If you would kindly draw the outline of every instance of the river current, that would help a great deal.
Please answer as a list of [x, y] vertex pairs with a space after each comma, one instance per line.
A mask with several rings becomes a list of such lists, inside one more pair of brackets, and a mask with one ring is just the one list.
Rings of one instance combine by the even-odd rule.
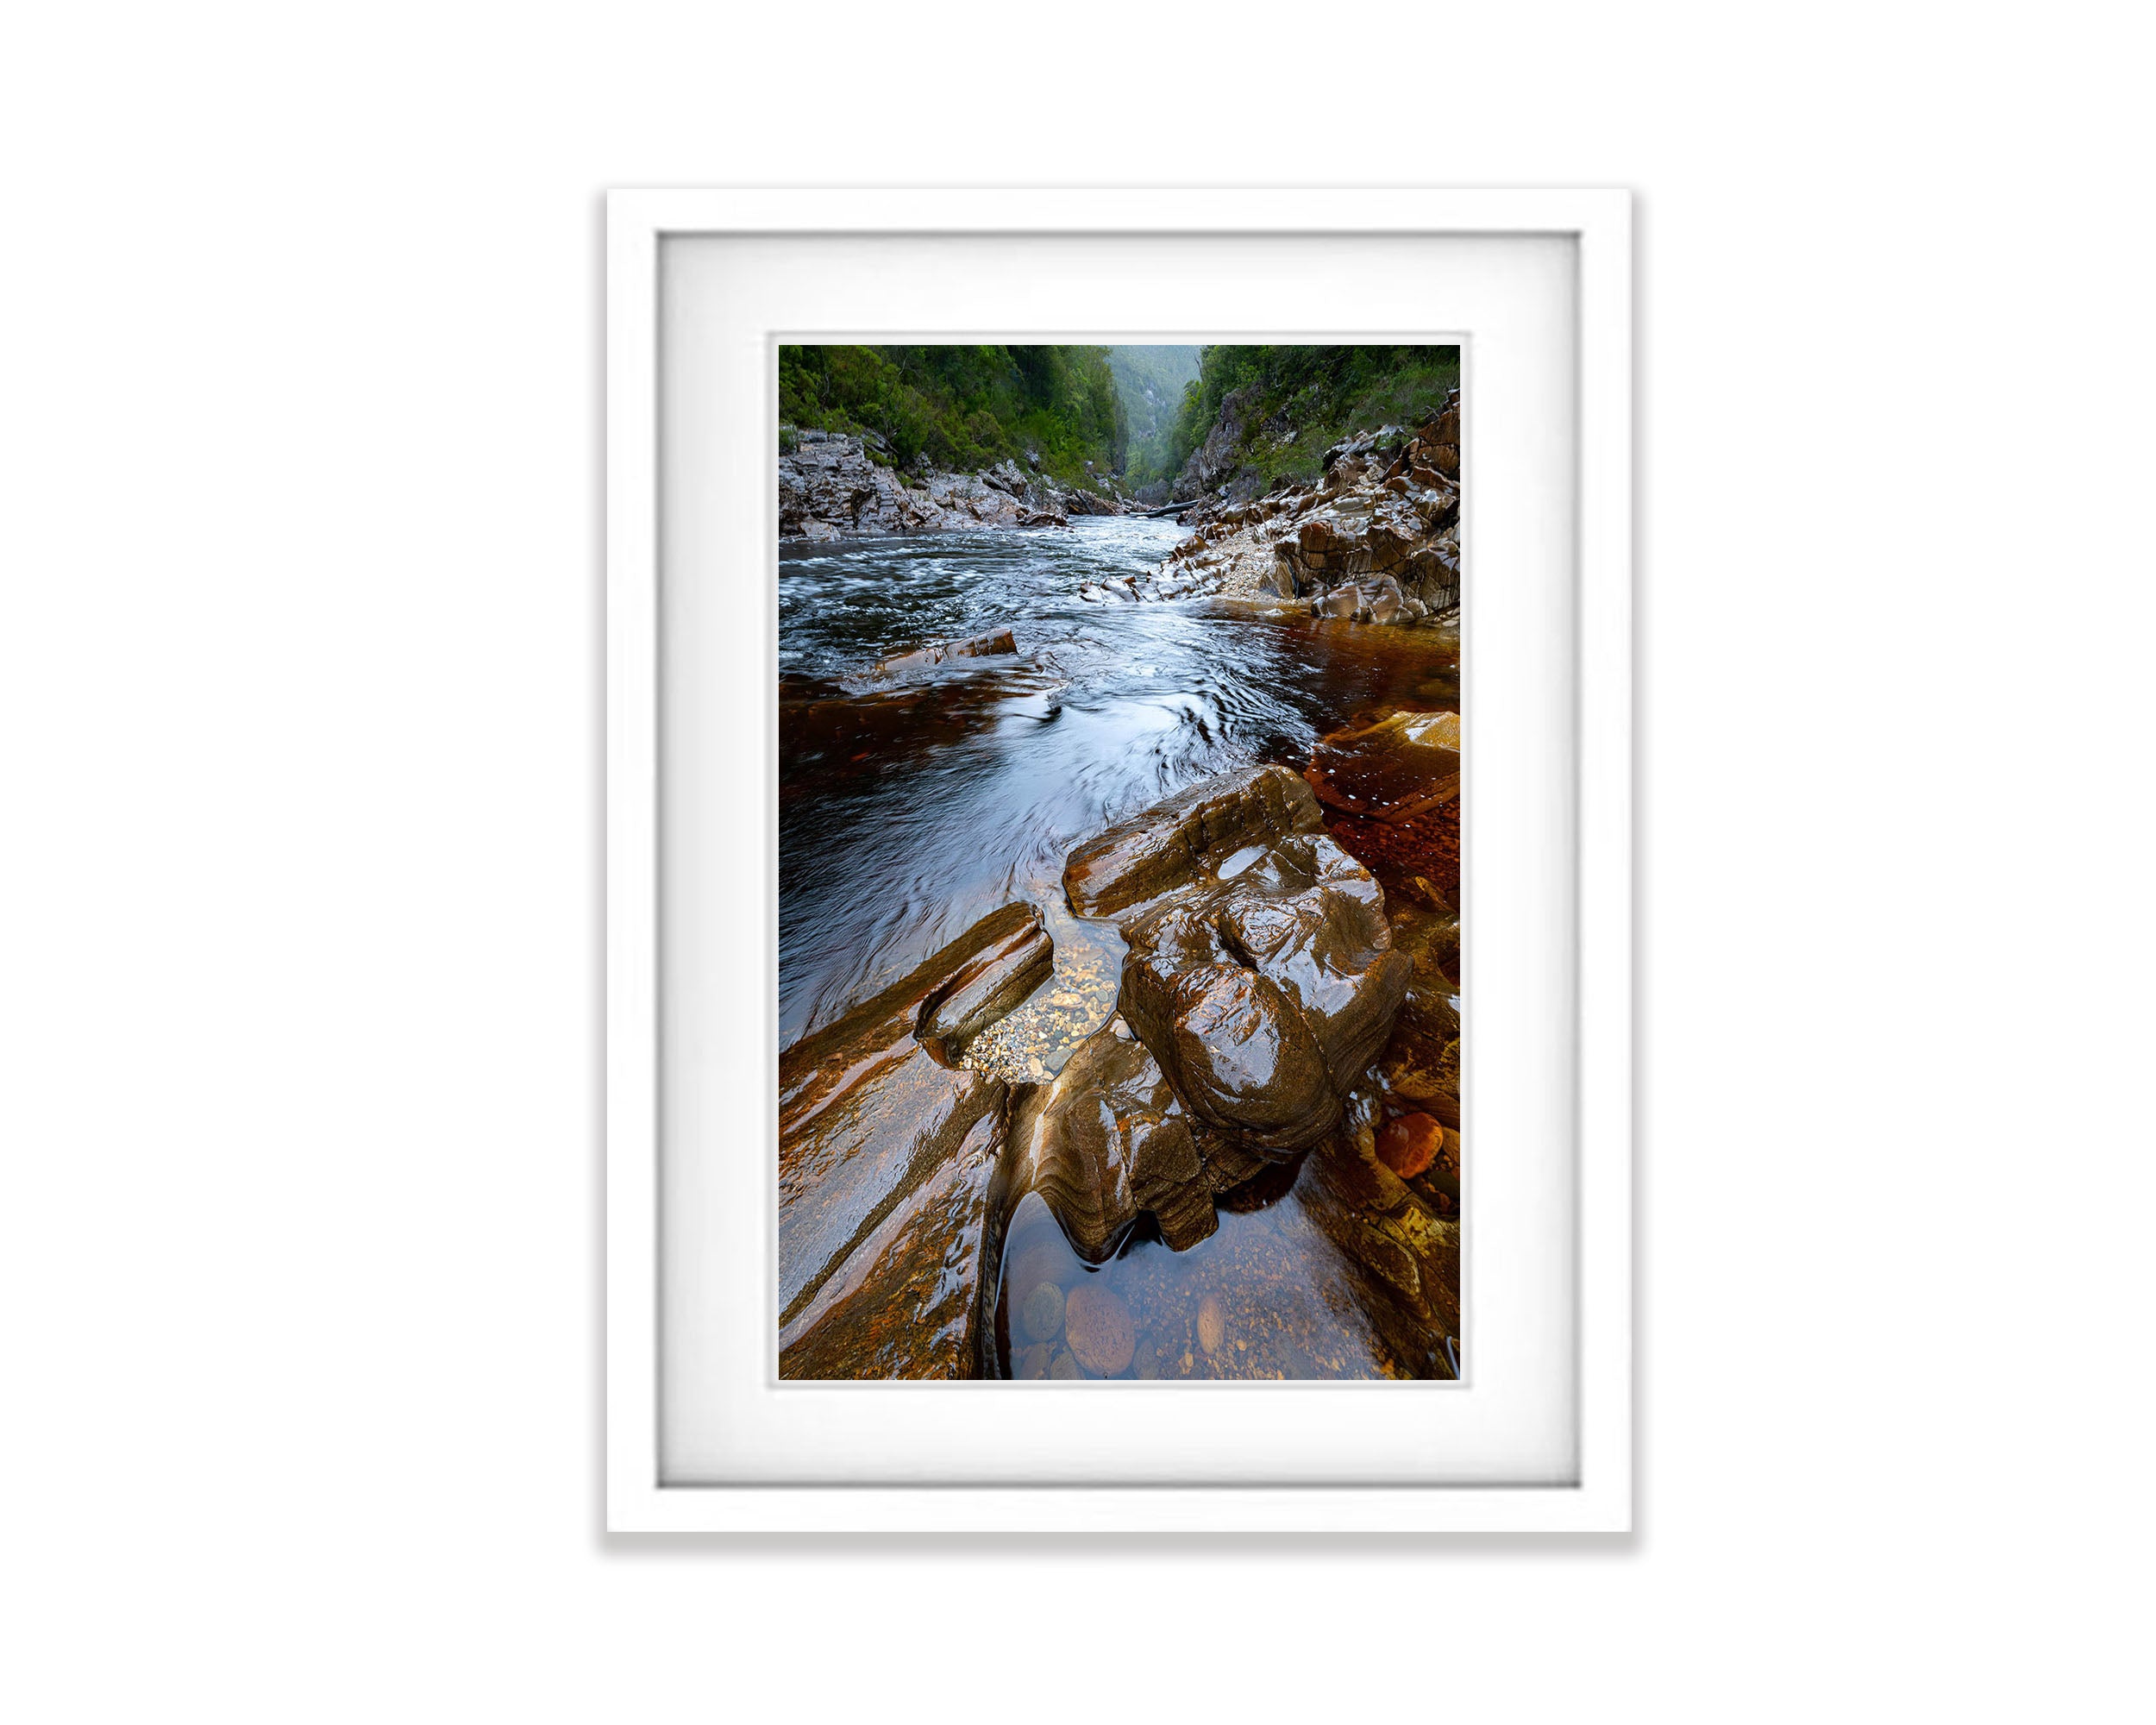
[[1059, 886], [1064, 856], [1079, 843], [1195, 780], [1239, 766], [1275, 761], [1301, 769], [1317, 737], [1357, 710], [1427, 687], [1427, 661], [1401, 655], [1400, 634], [1316, 623], [1287, 605], [1199, 599], [1097, 604], [1079, 596], [1089, 582], [1151, 570], [1184, 534], [1171, 520], [1083, 517], [1069, 529], [862, 540], [782, 549], [780, 568], [780, 674], [790, 682], [864, 693], [889, 687], [874, 670], [883, 656], [919, 641], [1012, 630], [1018, 655], [961, 660], [905, 681], [929, 686], [871, 747], [781, 770], [780, 1042], [784, 1047], [902, 975], [994, 907], [1018, 898], [1041, 905], [1061, 944], [1073, 934]]

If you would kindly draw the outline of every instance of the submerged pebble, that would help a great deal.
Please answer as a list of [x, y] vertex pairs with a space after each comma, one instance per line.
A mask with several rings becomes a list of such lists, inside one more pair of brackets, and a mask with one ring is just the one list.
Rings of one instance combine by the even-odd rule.
[[1069, 1346], [1082, 1366], [1097, 1376], [1110, 1377], [1131, 1365], [1135, 1349], [1135, 1333], [1130, 1309], [1119, 1297], [1104, 1289], [1084, 1284], [1069, 1294], [1064, 1314]]
[[1052, 1281], [1044, 1281], [1034, 1286], [1025, 1296], [1020, 1317], [1026, 1333], [1041, 1344], [1054, 1341], [1062, 1333], [1064, 1322], [1065, 1298], [1062, 1289]]
[[1210, 1355], [1219, 1352], [1225, 1339], [1225, 1315], [1218, 1295], [1207, 1294], [1200, 1303], [1197, 1319], [1199, 1339], [1206, 1352]]

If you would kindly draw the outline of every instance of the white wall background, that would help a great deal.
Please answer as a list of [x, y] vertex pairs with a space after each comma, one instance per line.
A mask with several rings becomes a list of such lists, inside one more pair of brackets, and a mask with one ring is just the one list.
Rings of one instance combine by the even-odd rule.
[[[812, 1717], [915, 1698], [937, 1713], [1213, 1708], [1234, 1687], [1262, 1714], [1528, 1719], [2125, 1717], [2148, 1708], [2150, 1056], [2150, 257], [2146, 41], [2128, 8], [1459, 9], [863, 8], [243, 6], [22, 8], [0, 53], [0, 1319], [9, 1412], [0, 1421], [0, 1710], [23, 1720]], [[1642, 876], [1641, 1533], [1620, 1544], [713, 1544], [617, 1550], [597, 1534], [596, 764], [599, 189], [716, 181], [1608, 183], [1640, 194]]]

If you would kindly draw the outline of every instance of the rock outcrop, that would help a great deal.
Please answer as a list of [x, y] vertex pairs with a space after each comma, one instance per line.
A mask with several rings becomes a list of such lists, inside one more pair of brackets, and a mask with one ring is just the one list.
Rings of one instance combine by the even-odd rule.
[[1250, 427], [1252, 406], [1259, 392], [1256, 386], [1248, 386], [1225, 395], [1214, 423], [1202, 443], [1188, 458], [1174, 485], [1174, 494], [1181, 498], [1232, 487], [1243, 465], [1241, 451]]
[[906, 473], [874, 459], [862, 438], [808, 430], [791, 434], [792, 448], [782, 449], [777, 469], [781, 541], [834, 541], [850, 537], [991, 529], [1065, 527], [1070, 515], [1119, 514], [1131, 506], [1123, 499], [1087, 487], [1068, 488], [1042, 474], [1027, 473], [1011, 460], [979, 474]]
[[999, 1214], [1000, 1195], [988, 1183], [1001, 1161], [1006, 1083], [951, 1063], [952, 1050], [1046, 978], [1052, 946], [1034, 906], [1016, 903], [990, 914], [908, 975], [780, 1057], [779, 1298], [783, 1342], [783, 1376], [936, 1375], [897, 1354], [909, 1333], [925, 1347], [946, 1327], [942, 1318], [885, 1332], [860, 1317], [906, 1289], [935, 1289], [940, 1313], [957, 1268], [979, 1266], [985, 1226]]
[[1215, 1196], [1244, 1186], [1270, 1164], [1238, 1140], [1192, 1120], [1151, 1053], [1119, 1018], [1087, 1040], [1053, 1081], [1030, 1088], [1014, 1109], [1011, 1133], [1012, 1199], [1037, 1192], [1053, 1212], [1070, 1247], [1089, 1263], [1111, 1258], [1142, 1215], [1150, 1214], [1169, 1246], [1185, 1251], [1216, 1232]]
[[897, 676], [927, 669], [946, 663], [951, 659], [1015, 655], [1018, 651], [1012, 630], [1008, 628], [962, 640], [930, 642], [885, 659], [874, 668], [879, 676]]
[[780, 1332], [781, 1377], [824, 1379], [964, 1378], [978, 1375], [981, 1344], [990, 1324], [992, 1210], [999, 1194], [1003, 1139], [1000, 1118], [992, 1113], [976, 1120], [954, 1150], [890, 1210]]
[[[1127, 593], [1104, 586], [1098, 599], [1169, 599], [1219, 593], [1304, 601], [1313, 615], [1376, 624], [1411, 624], [1448, 612], [1461, 602], [1459, 408], [1455, 390], [1443, 411], [1413, 432], [1392, 425], [1339, 442], [1326, 452], [1321, 478], [1313, 485], [1282, 484], [1261, 496], [1246, 497], [1230, 486], [1184, 512], [1180, 520], [1194, 530], [1152, 574], [1130, 582]], [[1185, 480], [1212, 484], [1244, 436], [1236, 396], [1228, 397], [1213, 435], [1185, 468]]]
[[1083, 1043], [1052, 1082], [1036, 1087], [1014, 1111], [1011, 1132], [1014, 1192], [1037, 1191], [1055, 1213], [1074, 1249], [1091, 1262], [1109, 1256], [1142, 1211], [1175, 1207], [1176, 1195], [1198, 1184], [1201, 1169], [1199, 1149], [1175, 1095], [1150, 1051], [1138, 1041], [1105, 1027]]
[[1064, 888], [1074, 913], [1115, 918], [1126, 944], [1116, 1020], [1087, 1040], [1053, 1082], [1025, 1094], [1014, 1111], [1011, 1201], [1036, 1192], [1048, 1203], [1074, 1249], [1092, 1262], [1106, 1258], [1142, 1214], [1150, 1214], [1168, 1244], [1181, 1250], [1215, 1231], [1215, 1197], [1240, 1191], [1336, 1130], [1357, 1082], [1384, 1047], [1414, 967], [1392, 947], [1382, 892], [1370, 875], [1325, 836], [1310, 787], [1287, 769], [1268, 766], [1224, 775], [1194, 786], [1080, 847], [1067, 859]]
[[1323, 834], [1289, 837], [1246, 861], [1232, 857], [1216, 877], [1129, 921], [1121, 1010], [1195, 1120], [1262, 1152], [1282, 1154], [1313, 1145], [1338, 1123], [1347, 1095], [1386, 1043], [1412, 973], [1411, 961], [1392, 950], [1382, 891], [1369, 873]]
[[1202, 870], [1250, 846], [1263, 847], [1291, 834], [1316, 832], [1323, 826], [1318, 806], [1307, 785], [1285, 768], [1263, 765], [1203, 781], [1105, 831], [1069, 853], [1062, 876], [1071, 911], [1081, 916], [1110, 916], [1191, 881]]
[[1037, 909], [1029, 905], [1013, 905], [986, 919], [960, 943], [974, 949], [959, 961], [949, 978], [936, 986], [919, 1007], [915, 1032], [918, 1041], [943, 1064], [956, 1067], [973, 1038], [1018, 1006], [1053, 975], [1055, 947]]
[[1372, 1125], [1364, 1120], [1345, 1127], [1307, 1158], [1297, 1195], [1303, 1212], [1331, 1241], [1357, 1293], [1357, 1307], [1395, 1361], [1417, 1377], [1449, 1378], [1456, 1375], [1444, 1340], [1459, 1335], [1459, 1226], [1426, 1195], [1423, 1180], [1404, 1181], [1378, 1157]]

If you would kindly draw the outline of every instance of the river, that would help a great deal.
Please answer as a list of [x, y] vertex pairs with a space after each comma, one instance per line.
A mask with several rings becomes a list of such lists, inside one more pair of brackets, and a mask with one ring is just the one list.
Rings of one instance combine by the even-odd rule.
[[1197, 779], [1242, 765], [1275, 761], [1301, 769], [1317, 737], [1361, 709], [1401, 699], [1452, 705], [1457, 688], [1417, 633], [1319, 623], [1282, 605], [1205, 599], [1102, 604], [1078, 597], [1087, 584], [1153, 568], [1185, 532], [1172, 521], [1082, 517], [1068, 530], [950, 534], [782, 548], [780, 570], [781, 675], [855, 694], [884, 690], [872, 669], [881, 656], [912, 642], [1012, 629], [1019, 656], [962, 660], [908, 681], [910, 705], [880, 724], [873, 744], [786, 761], [780, 777], [780, 1046], [820, 1026], [1012, 898], [1041, 905], [1062, 944], [1089, 938], [1063, 912], [1060, 881], [1065, 854], [1085, 838]]

